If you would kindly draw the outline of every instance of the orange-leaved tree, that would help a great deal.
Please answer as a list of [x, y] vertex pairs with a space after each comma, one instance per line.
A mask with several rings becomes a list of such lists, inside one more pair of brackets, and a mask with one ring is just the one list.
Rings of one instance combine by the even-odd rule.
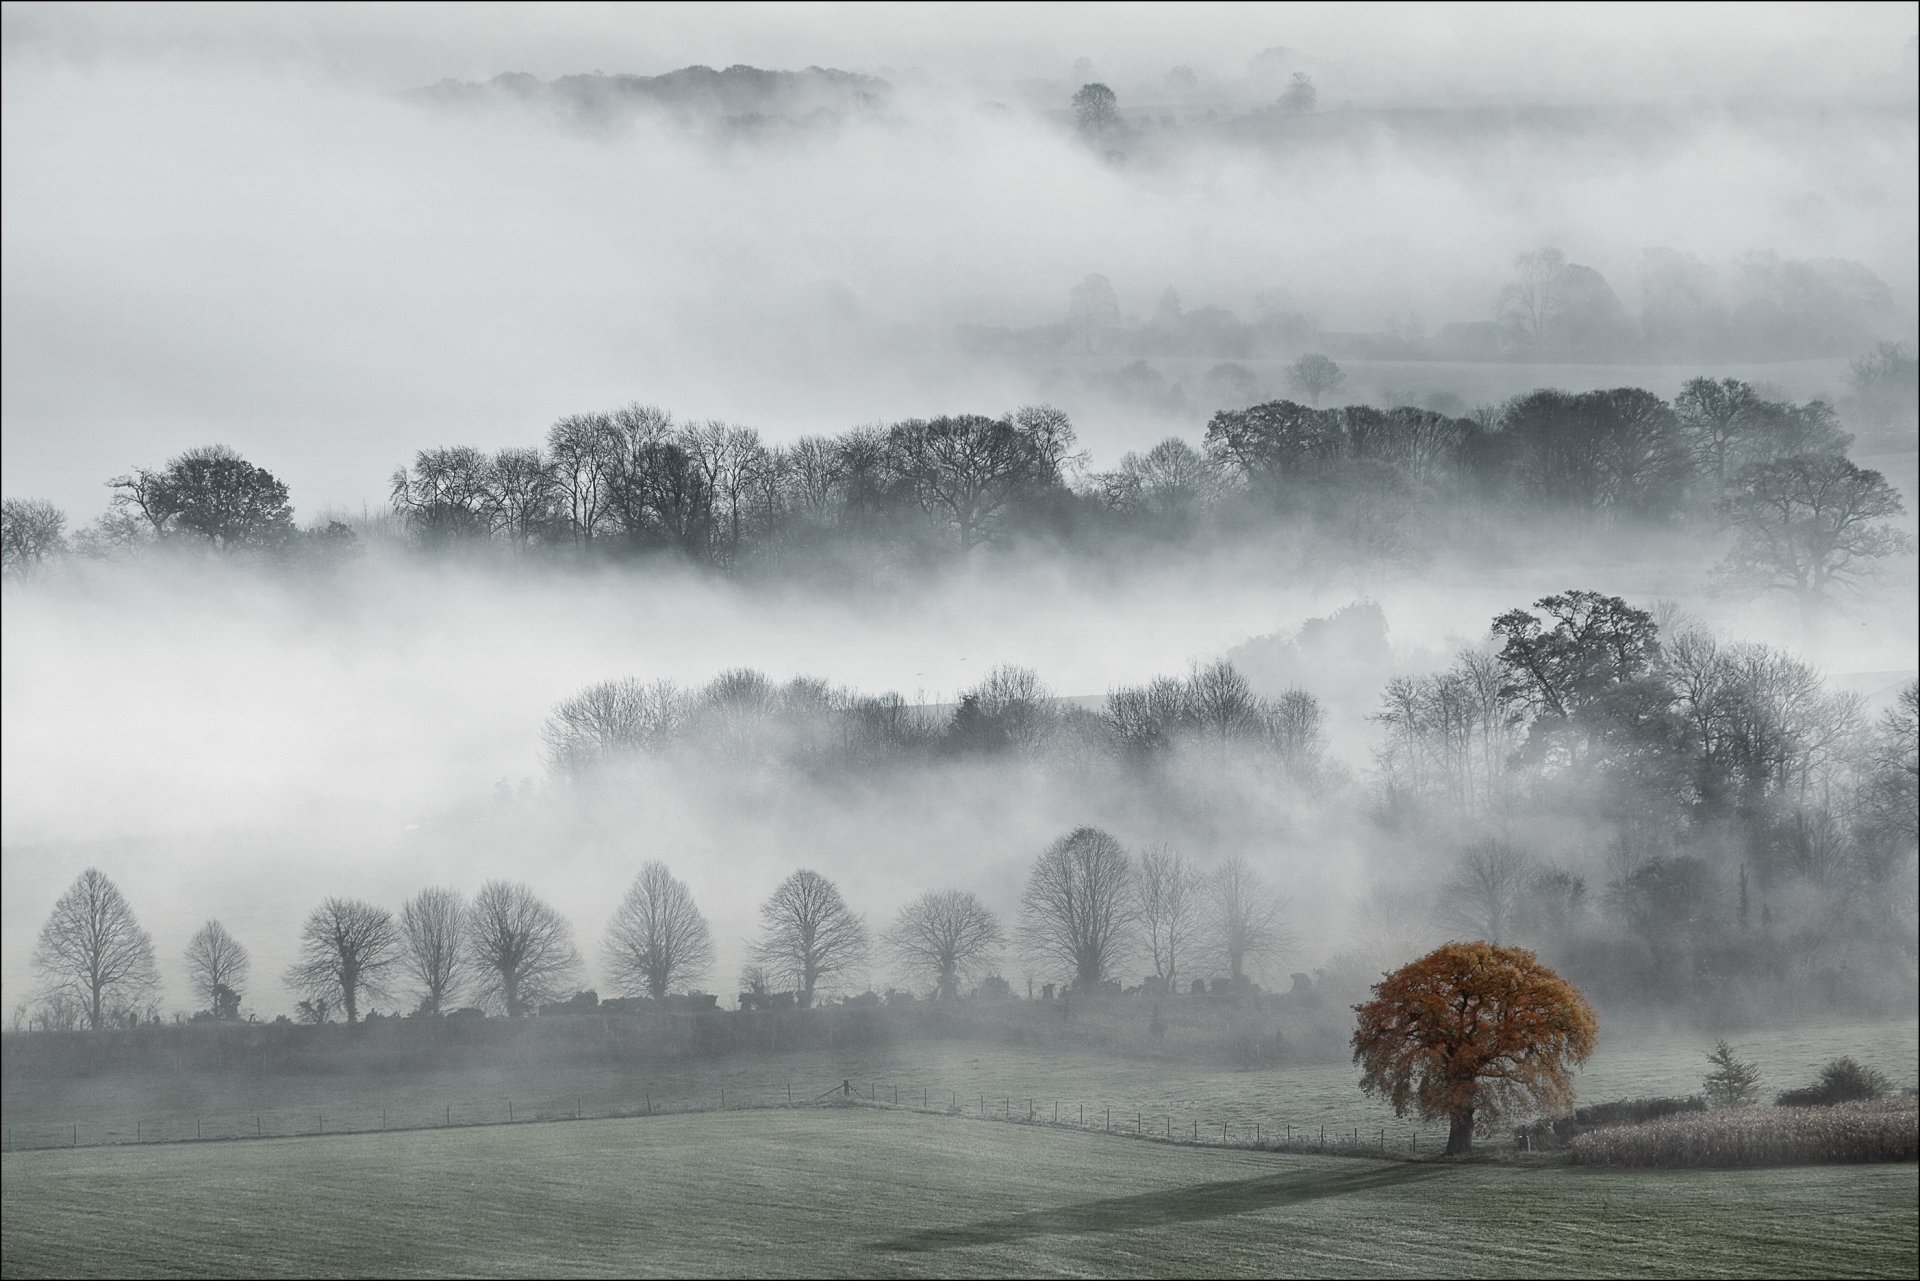
[[1415, 1108], [1423, 1118], [1449, 1120], [1447, 1153], [1453, 1155], [1469, 1152], [1476, 1120], [1492, 1120], [1516, 1106], [1528, 1105], [1549, 1111], [1565, 1111], [1573, 1097], [1572, 1072], [1591, 1055], [1597, 1035], [1594, 1013], [1582, 994], [1528, 951], [1479, 941], [1449, 943], [1388, 975], [1373, 987], [1374, 999], [1355, 1007], [1359, 1021], [1352, 1038], [1355, 1062], [1363, 1068], [1362, 1089], [1389, 1098], [1399, 1116]]

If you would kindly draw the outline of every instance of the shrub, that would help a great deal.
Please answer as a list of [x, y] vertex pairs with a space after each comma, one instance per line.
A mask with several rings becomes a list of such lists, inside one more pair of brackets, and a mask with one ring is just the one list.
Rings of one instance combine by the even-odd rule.
[[1667, 1117], [1650, 1123], [1599, 1128], [1576, 1138], [1571, 1148], [1576, 1164], [1658, 1167], [1716, 1167], [1915, 1160], [1920, 1154], [1920, 1110], [1911, 1099], [1845, 1102], [1821, 1109], [1751, 1108]]
[[1891, 1091], [1891, 1083], [1885, 1075], [1874, 1069], [1865, 1067], [1849, 1056], [1830, 1061], [1822, 1067], [1818, 1078], [1812, 1085], [1783, 1092], [1776, 1097], [1776, 1105], [1784, 1107], [1811, 1107], [1877, 1099]]

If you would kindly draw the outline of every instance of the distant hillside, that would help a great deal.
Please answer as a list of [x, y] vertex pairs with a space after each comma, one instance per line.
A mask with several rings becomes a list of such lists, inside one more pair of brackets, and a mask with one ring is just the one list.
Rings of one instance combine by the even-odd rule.
[[877, 77], [818, 67], [786, 72], [737, 65], [721, 70], [696, 65], [655, 76], [592, 73], [564, 76], [547, 82], [526, 73], [505, 72], [483, 83], [449, 80], [408, 93], [414, 100], [437, 106], [468, 107], [513, 103], [547, 106], [582, 123], [611, 123], [640, 113], [663, 113], [686, 124], [750, 124], [775, 120], [801, 124], [824, 123], [881, 108], [891, 94], [891, 85]]

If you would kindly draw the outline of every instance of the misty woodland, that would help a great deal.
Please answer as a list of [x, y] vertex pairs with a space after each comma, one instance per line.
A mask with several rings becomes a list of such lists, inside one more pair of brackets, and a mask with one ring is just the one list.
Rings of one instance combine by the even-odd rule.
[[1920, 1240], [1920, 565], [1919, 50], [1910, 6], [1133, 7], [147, 7], [5, 5], [5, 262], [0, 1031], [6, 1275], [1908, 1275]]

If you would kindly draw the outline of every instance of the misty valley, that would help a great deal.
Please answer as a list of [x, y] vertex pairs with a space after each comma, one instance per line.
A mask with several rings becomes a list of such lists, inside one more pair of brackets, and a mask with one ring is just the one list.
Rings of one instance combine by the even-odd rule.
[[[1511, 32], [1465, 41], [1468, 7], [1141, 7], [1096, 35], [1081, 9], [524, 8], [92, 6], [6, 5], [4, 505], [0, 505], [0, 1053], [5, 1275], [1908, 1275], [1920, 1240], [1920, 519], [1917, 46], [1901, 6], [1781, 6], [1728, 33], [1720, 11], [1513, 7]], [[1710, 67], [1675, 52], [1711, 34], [1730, 43]]]

